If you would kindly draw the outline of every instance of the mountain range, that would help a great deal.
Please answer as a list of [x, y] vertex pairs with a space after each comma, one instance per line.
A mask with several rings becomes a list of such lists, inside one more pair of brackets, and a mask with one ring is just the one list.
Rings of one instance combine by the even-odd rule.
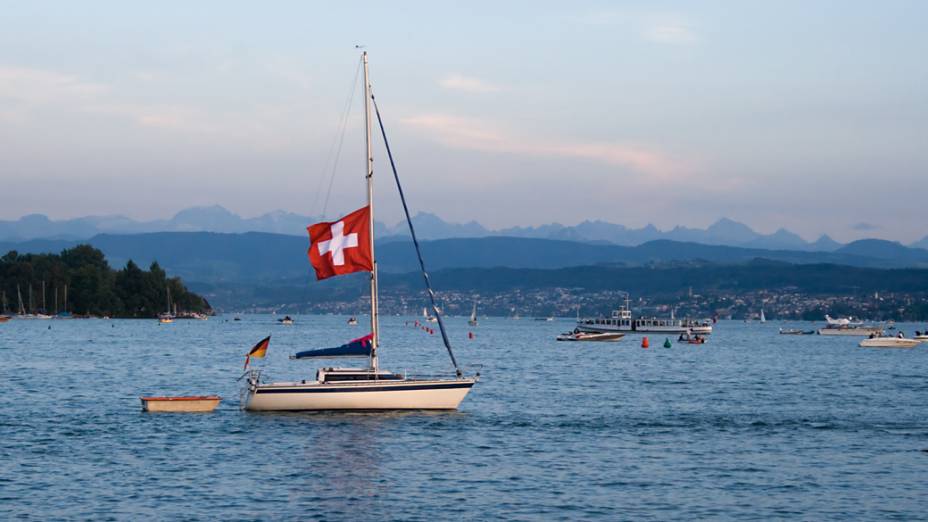
[[[422, 251], [430, 270], [465, 268], [559, 269], [582, 266], [605, 265], [621, 267], [675, 265], [737, 265], [760, 259], [799, 265], [826, 264], [868, 268], [928, 267], [928, 251], [882, 240], [860, 240], [830, 252], [815, 252], [795, 250], [769, 250], [666, 240], [650, 241], [637, 246], [545, 239], [492, 236], [480, 238], [458, 238], [421, 241]], [[241, 235], [204, 232], [160, 232], [128, 235], [101, 234], [86, 240], [37, 240], [0, 244], [0, 256], [13, 249], [21, 253], [59, 252], [80, 243], [88, 243], [103, 251], [113, 267], [120, 268], [130, 259], [145, 267], [156, 260], [170, 273], [191, 281], [221, 283], [276, 281], [289, 278], [310, 277], [311, 269], [306, 256], [309, 239], [290, 235], [250, 232]], [[383, 273], [414, 273], [418, 267], [414, 250], [408, 240], [384, 240], [377, 244], [378, 266]]]
[[[458, 238], [478, 238], [496, 236], [602, 243], [626, 246], [635, 246], [658, 240], [664, 240], [771, 250], [788, 250], [818, 252], [834, 252], [845, 246], [824, 235], [811, 243], [794, 233], [782, 228], [771, 234], [760, 234], [746, 225], [727, 218], [720, 219], [705, 229], [680, 226], [664, 231], [650, 224], [641, 228], [631, 228], [603, 221], [586, 221], [571, 226], [554, 223], [537, 226], [490, 229], [475, 221], [464, 223], [450, 223], [433, 214], [419, 213], [412, 219], [419, 238], [428, 240]], [[234, 233], [261, 232], [305, 237], [307, 225], [322, 218], [276, 210], [253, 218], [244, 218], [220, 206], [187, 208], [169, 219], [138, 221], [122, 216], [90, 216], [65, 220], [52, 220], [41, 214], [28, 215], [12, 221], [0, 221], [0, 241], [14, 242], [41, 239], [77, 240], [88, 239], [101, 234], [134, 234], [158, 232], [201, 232]], [[375, 227], [378, 238], [395, 240], [409, 237], [405, 222], [391, 226], [377, 221]], [[928, 249], [928, 236], [908, 246]]]

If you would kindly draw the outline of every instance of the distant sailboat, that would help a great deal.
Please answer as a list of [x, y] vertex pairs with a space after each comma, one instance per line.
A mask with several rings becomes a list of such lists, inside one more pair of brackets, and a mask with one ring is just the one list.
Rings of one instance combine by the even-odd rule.
[[170, 287], [166, 285], [166, 303], [166, 312], [159, 315], [159, 324], [168, 324], [173, 323], [175, 315], [176, 314], [172, 314], [172, 304], [171, 300]]
[[26, 311], [23, 302], [20, 286], [17, 283], [17, 292], [18, 306], [17, 315], [22, 317], [26, 315]]
[[474, 301], [471, 315], [470, 316], [468, 323], [471, 326], [476, 326], [478, 325], [477, 314], [477, 303], [478, 302]]
[[0, 323], [7, 322], [12, 318], [7, 314], [7, 300], [5, 291], [0, 291]]
[[766, 321], [764, 310], [763, 307], [760, 312], [759, 320], [761, 323], [765, 323]]

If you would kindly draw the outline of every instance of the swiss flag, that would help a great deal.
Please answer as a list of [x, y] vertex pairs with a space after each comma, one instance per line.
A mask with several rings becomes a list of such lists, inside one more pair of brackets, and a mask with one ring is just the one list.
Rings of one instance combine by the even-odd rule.
[[311, 225], [307, 228], [311, 243], [308, 253], [309, 259], [316, 273], [317, 280], [360, 271], [372, 271], [373, 267], [370, 239], [370, 208], [365, 206], [334, 222], [324, 222]]

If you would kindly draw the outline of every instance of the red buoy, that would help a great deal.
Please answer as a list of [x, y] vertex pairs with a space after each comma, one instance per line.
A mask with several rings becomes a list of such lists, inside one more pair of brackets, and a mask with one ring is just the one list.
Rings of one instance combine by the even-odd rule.
[[470, 339], [474, 339], [475, 336], [474, 336], [473, 332], [468, 332], [468, 338]]
[[649, 348], [649, 341], [647, 336], [646, 336], [642, 338], [642, 340], [641, 347], [646, 349]]

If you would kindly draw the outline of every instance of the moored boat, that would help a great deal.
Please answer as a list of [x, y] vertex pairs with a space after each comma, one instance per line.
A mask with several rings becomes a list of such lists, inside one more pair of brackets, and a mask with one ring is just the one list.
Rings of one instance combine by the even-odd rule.
[[859, 346], [861, 347], [876, 348], [897, 348], [910, 349], [915, 347], [920, 344], [919, 340], [900, 337], [888, 337], [874, 336], [860, 341]]
[[[364, 73], [364, 107], [366, 136], [365, 175], [367, 187], [367, 205], [333, 222], [318, 223], [308, 227], [310, 238], [309, 258], [319, 280], [357, 272], [370, 273], [371, 334], [337, 347], [302, 351], [294, 355], [293, 359], [321, 359], [349, 357], [367, 359], [368, 365], [362, 368], [345, 368], [327, 367], [318, 369], [314, 380], [262, 383], [259, 370], [251, 370], [248, 375], [243, 407], [249, 411], [388, 410], [420, 409], [425, 410], [456, 410], [480, 376], [465, 377], [455, 358], [424, 263], [381, 118], [371, 94], [366, 50], [361, 57]], [[374, 254], [374, 225], [373, 159], [371, 133], [372, 126], [371, 111], [373, 104], [396, 182], [413, 245], [416, 251], [433, 315], [424, 308], [423, 313], [427, 321], [438, 323], [442, 339], [455, 371], [454, 378], [414, 377], [382, 370], [379, 366], [380, 333], [377, 266]], [[252, 352], [267, 349], [263, 340]]]
[[805, 330], [794, 328], [780, 328], [779, 333], [781, 335], [812, 335], [816, 333], [815, 329], [811, 330]]
[[211, 412], [217, 407], [221, 400], [221, 397], [217, 395], [211, 395], [207, 396], [177, 396], [173, 397], [165, 396], [160, 396], [140, 397], [142, 405], [143, 411], [150, 412]]
[[619, 341], [624, 337], [624, 333], [614, 332], [597, 333], [589, 332], [585, 332], [575, 329], [574, 331], [562, 333], [556, 337], [556, 341]]
[[582, 331], [597, 333], [613, 332], [668, 333], [676, 334], [688, 332], [701, 335], [708, 335], [712, 333], [713, 328], [710, 321], [706, 320], [701, 321], [692, 319], [676, 319], [671, 311], [671, 318], [643, 317], [633, 317], [629, 305], [629, 297], [626, 293], [624, 306], [614, 311], [610, 317], [602, 317], [578, 319], [576, 327]]
[[823, 328], [818, 329], [817, 333], [820, 335], [845, 336], [861, 336], [882, 335], [883, 331], [882, 328], [874, 326], [838, 326], [830, 325]]

